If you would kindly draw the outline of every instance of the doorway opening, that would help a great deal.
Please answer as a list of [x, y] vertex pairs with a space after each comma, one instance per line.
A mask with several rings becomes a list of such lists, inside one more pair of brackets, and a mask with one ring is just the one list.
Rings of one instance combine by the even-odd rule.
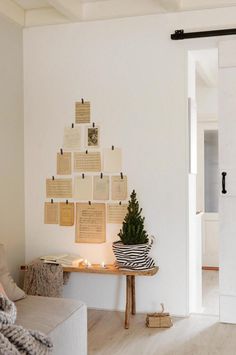
[[218, 55], [218, 49], [213, 49], [190, 51], [188, 57], [188, 85], [189, 107], [189, 218], [189, 308], [190, 313], [202, 313], [212, 315], [219, 315], [219, 225], [218, 202], [219, 197], [218, 164]]

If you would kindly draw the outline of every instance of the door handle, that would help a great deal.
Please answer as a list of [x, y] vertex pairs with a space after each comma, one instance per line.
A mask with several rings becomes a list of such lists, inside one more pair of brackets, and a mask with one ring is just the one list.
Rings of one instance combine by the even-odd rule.
[[222, 172], [222, 194], [226, 194], [227, 192], [226, 187], [225, 189], [226, 183], [226, 177], [227, 173], [226, 172]]

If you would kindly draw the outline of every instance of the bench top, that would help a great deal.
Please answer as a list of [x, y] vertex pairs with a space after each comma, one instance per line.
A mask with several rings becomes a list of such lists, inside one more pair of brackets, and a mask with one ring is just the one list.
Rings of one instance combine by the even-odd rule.
[[138, 270], [118, 269], [115, 265], [111, 264], [107, 264], [104, 268], [99, 264], [93, 264], [89, 267], [86, 266], [82, 264], [77, 267], [63, 267], [63, 271], [66, 272], [74, 272], [87, 273], [108, 274], [116, 275], [137, 276], [151, 276], [155, 275], [158, 271], [160, 267], [155, 267], [151, 269], [143, 270]]

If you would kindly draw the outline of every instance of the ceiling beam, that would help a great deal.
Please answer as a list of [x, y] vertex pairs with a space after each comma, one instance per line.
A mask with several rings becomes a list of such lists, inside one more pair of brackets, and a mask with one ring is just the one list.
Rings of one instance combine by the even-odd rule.
[[58, 24], [67, 23], [69, 22], [68, 18], [64, 16], [55, 9], [53, 8], [41, 8], [39, 9], [35, 9], [26, 11], [25, 16], [25, 27], [37, 26], [52, 25]]
[[159, 13], [163, 13], [164, 11], [163, 7], [160, 5], [159, 0], [110, 0], [104, 1], [89, 1], [83, 3], [83, 20], [85, 21], [107, 19], [128, 17], [135, 16], [140, 16]]
[[160, 5], [161, 5], [164, 10], [169, 11], [177, 11], [182, 9], [182, 0], [158, 0]]
[[80, 21], [82, 18], [82, 4], [80, 0], [48, 0], [49, 4], [52, 6], [60, 13], [71, 21]]
[[11, 0], [0, 0], [0, 13], [12, 21], [22, 26], [24, 26], [25, 22], [25, 11], [13, 1]]

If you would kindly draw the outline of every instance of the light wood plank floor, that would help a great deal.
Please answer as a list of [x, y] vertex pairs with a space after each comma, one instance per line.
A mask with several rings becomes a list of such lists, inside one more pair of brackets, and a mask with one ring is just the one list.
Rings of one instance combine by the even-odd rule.
[[217, 271], [208, 271], [204, 270], [202, 273], [202, 291], [203, 296], [202, 300], [203, 304], [203, 312], [204, 314], [213, 315], [219, 315], [219, 272]]
[[236, 325], [220, 324], [217, 317], [204, 315], [195, 315], [188, 318], [178, 318], [174, 319], [174, 326], [168, 330], [150, 329], [145, 327], [145, 315], [140, 315], [132, 316], [131, 321], [131, 326], [129, 330], [125, 330], [123, 327], [124, 314], [117, 312], [89, 310], [88, 323], [89, 331], [88, 335], [89, 341], [89, 355], [187, 355], [236, 355]]

